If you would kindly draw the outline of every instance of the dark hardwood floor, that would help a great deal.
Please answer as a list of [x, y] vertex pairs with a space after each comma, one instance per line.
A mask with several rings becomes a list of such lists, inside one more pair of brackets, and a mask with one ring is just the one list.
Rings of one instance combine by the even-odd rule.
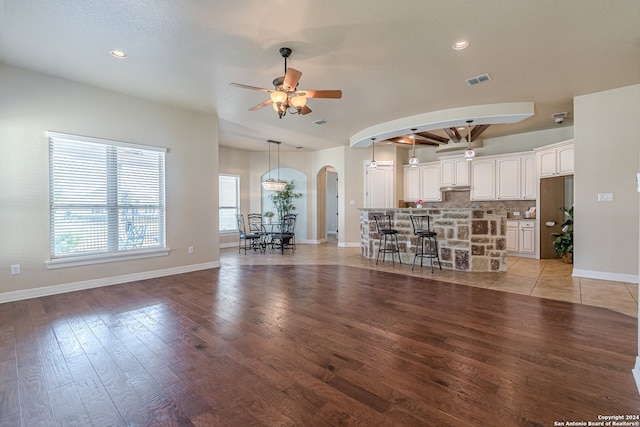
[[0, 305], [0, 424], [6, 426], [86, 425], [227, 426], [278, 425], [325, 426], [552, 426], [561, 421], [598, 421], [598, 415], [640, 415], [640, 398], [631, 373], [637, 351], [637, 319], [604, 309], [340, 265], [255, 266], [229, 267], [4, 304]]

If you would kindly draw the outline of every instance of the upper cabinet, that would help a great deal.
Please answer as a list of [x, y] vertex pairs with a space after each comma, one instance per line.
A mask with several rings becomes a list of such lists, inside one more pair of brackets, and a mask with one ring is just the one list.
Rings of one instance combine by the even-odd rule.
[[573, 140], [566, 141], [535, 149], [537, 158], [538, 174], [540, 178], [563, 175], [570, 175], [574, 173], [574, 147]]
[[440, 160], [441, 174], [441, 185], [444, 187], [469, 186], [470, 184], [469, 162], [462, 158], [450, 158]]
[[491, 156], [477, 158], [473, 161], [472, 170], [471, 200], [477, 201], [482, 200], [535, 200], [537, 192], [535, 157], [534, 153], [524, 153], [520, 154]]
[[515, 157], [506, 157], [496, 159], [497, 177], [497, 199], [502, 200], [516, 200], [521, 199], [522, 190], [521, 165], [521, 156]]
[[472, 174], [472, 183], [470, 195], [471, 200], [496, 200], [496, 184], [495, 167], [496, 163], [494, 159], [486, 159], [478, 158], [472, 162], [471, 168]]
[[414, 202], [420, 198], [420, 193], [419, 189], [420, 181], [419, 170], [416, 168], [412, 168], [406, 165], [404, 167], [404, 200], [408, 202]]
[[414, 202], [419, 199], [426, 201], [441, 201], [442, 199], [440, 179], [441, 171], [439, 162], [422, 163], [416, 168], [412, 168], [406, 164], [404, 167], [404, 200], [408, 202]]

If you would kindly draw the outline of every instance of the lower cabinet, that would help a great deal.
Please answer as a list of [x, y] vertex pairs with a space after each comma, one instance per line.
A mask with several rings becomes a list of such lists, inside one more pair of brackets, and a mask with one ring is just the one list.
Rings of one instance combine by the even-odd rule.
[[531, 255], [535, 255], [536, 249], [536, 224], [535, 220], [507, 220], [506, 243], [506, 250], [515, 254]]

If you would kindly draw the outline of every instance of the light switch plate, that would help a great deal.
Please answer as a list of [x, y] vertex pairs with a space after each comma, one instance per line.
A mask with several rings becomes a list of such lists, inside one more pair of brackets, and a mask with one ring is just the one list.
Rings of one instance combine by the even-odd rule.
[[614, 194], [612, 193], [598, 193], [597, 198], [598, 201], [601, 202], [609, 202], [614, 200]]

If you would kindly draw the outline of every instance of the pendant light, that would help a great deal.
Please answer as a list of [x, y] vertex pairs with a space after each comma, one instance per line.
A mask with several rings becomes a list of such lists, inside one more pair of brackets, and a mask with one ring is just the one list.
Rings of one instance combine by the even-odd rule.
[[409, 160], [409, 164], [411, 168], [416, 168], [419, 164], [419, 160], [416, 156], [415, 149], [415, 142], [416, 136], [415, 132], [418, 129], [415, 128], [411, 129], [413, 133], [412, 135], [413, 141], [413, 155]]
[[375, 142], [376, 138], [374, 137], [371, 138], [372, 144], [372, 159], [369, 166], [371, 170], [373, 170], [377, 169], [377, 163], [375, 160], [375, 148], [374, 150]]
[[468, 149], [464, 152], [464, 157], [466, 161], [472, 161], [475, 157], [475, 152], [473, 148], [471, 148], [471, 124], [474, 120], [467, 120], [468, 126], [468, 133], [467, 137]]
[[[279, 174], [280, 170], [279, 163], [279, 145], [282, 143], [278, 141], [268, 140], [269, 148], [269, 178], [261, 183], [263, 188], [268, 191], [275, 191], [279, 192], [284, 190], [287, 184], [287, 182], [279, 180]], [[270, 157], [271, 159], [270, 150], [271, 144], [276, 144], [278, 148], [278, 180], [272, 180], [270, 174], [271, 170], [270, 163]]]

